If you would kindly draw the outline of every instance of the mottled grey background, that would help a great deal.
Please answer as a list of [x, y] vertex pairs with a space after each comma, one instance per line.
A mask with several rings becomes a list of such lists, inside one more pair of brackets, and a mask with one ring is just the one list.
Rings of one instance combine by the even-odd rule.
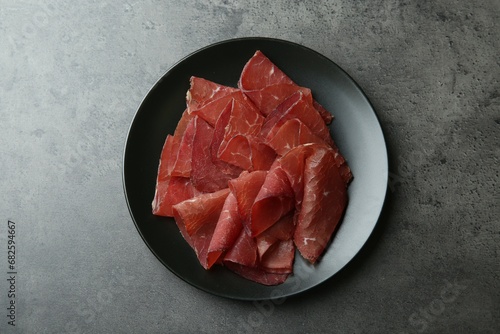
[[[455, 0], [301, 1], [222, 0], [152, 1], [54, 1], [44, 5], [36, 1], [0, 0], [0, 311], [0, 333], [223, 333], [235, 328], [240, 332], [273, 333], [500, 333], [500, 212], [499, 208], [500, 108], [500, 2]], [[173, 275], [153, 256], [137, 233], [126, 206], [121, 183], [122, 154], [128, 128], [141, 99], [158, 78], [179, 59], [202, 47], [221, 40], [245, 36], [267, 36], [291, 40], [320, 52], [340, 65], [359, 83], [375, 106], [386, 135], [391, 170], [387, 204], [374, 234], [359, 256], [341, 273], [314, 290], [274, 306], [227, 300], [201, 292]], [[7, 220], [16, 221], [18, 277], [17, 286], [17, 327], [7, 326]]]

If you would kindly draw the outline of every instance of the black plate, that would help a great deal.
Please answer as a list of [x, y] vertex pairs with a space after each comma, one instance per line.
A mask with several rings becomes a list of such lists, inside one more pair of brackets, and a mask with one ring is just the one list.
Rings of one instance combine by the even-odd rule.
[[[243, 38], [221, 42], [204, 48], [186, 57], [171, 68], [153, 87], [140, 106], [131, 125], [125, 147], [123, 176], [125, 195], [131, 215], [140, 234], [150, 249], [167, 268], [187, 282], [205, 291], [216, 295], [243, 300], [258, 300], [285, 297], [302, 292], [319, 284], [331, 277], [347, 264], [365, 244], [376, 224], [385, 198], [388, 176], [387, 152], [382, 131], [373, 108], [360, 88], [345, 72], [329, 59], [310, 49], [287, 41], [265, 38]], [[225, 85], [236, 86], [242, 68], [256, 50], [260, 50], [299, 85], [311, 88], [315, 99], [336, 116], [330, 128], [333, 137], [352, 169], [354, 179], [349, 188], [349, 204], [342, 223], [329, 247], [319, 263], [312, 267], [298, 255], [294, 265], [294, 274], [284, 284], [274, 287], [268, 287], [244, 279], [219, 266], [209, 271], [204, 270], [199, 264], [195, 254], [181, 236], [173, 220], [152, 215], [151, 208], [160, 153], [167, 134], [172, 133], [185, 107], [185, 98], [190, 76], [199, 76]]]

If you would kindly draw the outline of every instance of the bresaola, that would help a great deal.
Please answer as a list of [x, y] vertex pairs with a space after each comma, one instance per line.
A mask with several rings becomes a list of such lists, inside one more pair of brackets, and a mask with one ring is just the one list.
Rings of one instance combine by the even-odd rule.
[[186, 108], [173, 135], [168, 135], [161, 153], [152, 208], [155, 215], [174, 217], [181, 234], [193, 249], [201, 265], [208, 270], [215, 265], [223, 265], [240, 276], [265, 285], [282, 284], [292, 272], [296, 250], [311, 263], [316, 263], [324, 252], [343, 215], [348, 202], [347, 188], [352, 178], [352, 173], [331, 137], [327, 125], [334, 117], [314, 100], [310, 89], [298, 86], [260, 51], [256, 52], [244, 67], [236, 88], [222, 85], [202, 78], [192, 77], [186, 97]]

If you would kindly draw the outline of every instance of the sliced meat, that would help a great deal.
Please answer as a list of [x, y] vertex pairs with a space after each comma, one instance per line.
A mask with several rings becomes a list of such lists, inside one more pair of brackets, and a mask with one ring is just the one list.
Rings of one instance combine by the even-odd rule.
[[193, 186], [189, 178], [182, 177], [170, 176], [173, 170], [177, 159], [177, 152], [179, 151], [180, 139], [179, 137], [168, 135], [161, 153], [155, 189], [155, 194], [152, 203], [152, 212], [154, 215], [165, 216], [173, 216], [172, 205], [176, 204], [187, 199], [191, 198], [199, 193]]
[[231, 87], [222, 85], [203, 78], [192, 76], [190, 79], [190, 88], [186, 95], [186, 101], [188, 113], [192, 113], [192, 112], [201, 108], [209, 103], [219, 99], [238, 91], [238, 89]]
[[236, 198], [231, 191], [226, 198], [218, 221], [216, 226], [208, 249], [207, 260], [207, 267], [209, 268], [221, 260], [221, 258], [228, 250], [232, 248], [241, 232], [243, 227], [239, 213]]
[[228, 251], [224, 257], [224, 264], [233, 263], [238, 264], [249, 267], [256, 267], [259, 261], [257, 251], [257, 247], [255, 239], [248, 234], [245, 229], [242, 229], [235, 243], [232, 248]]
[[316, 143], [320, 144], [325, 142], [321, 138], [313, 134], [307, 126], [297, 118], [293, 118], [286, 121], [278, 130], [272, 139], [269, 140], [269, 146], [273, 148], [278, 155], [282, 156], [295, 147], [308, 143]]
[[179, 141], [177, 145], [174, 142], [173, 149], [177, 146], [176, 158], [171, 170], [170, 173], [171, 176], [187, 177], [188, 179], [191, 175], [192, 165], [192, 151], [196, 128], [195, 127], [196, 123], [194, 119], [195, 118], [191, 118], [184, 130], [182, 134], [182, 138], [179, 140], [174, 134], [175, 141]]
[[226, 188], [216, 192], [203, 194], [184, 201], [173, 206], [173, 210], [175, 221], [184, 237], [193, 248], [201, 264], [205, 269], [209, 269], [208, 260], [208, 250], [225, 201], [230, 189]]
[[207, 143], [211, 143], [214, 135], [214, 129], [205, 121], [199, 117], [195, 117], [194, 120], [196, 129], [192, 152], [192, 167], [191, 178], [194, 185], [200, 192], [213, 192], [222, 189], [227, 188], [228, 181], [238, 176], [242, 170], [237, 167], [215, 159], [212, 155], [210, 147]]
[[331, 149], [323, 145], [313, 144], [309, 146], [310, 152], [305, 161], [303, 181], [304, 187], [303, 197], [297, 219], [296, 227], [294, 235], [294, 242], [303, 257], [314, 264], [325, 249], [347, 206], [347, 186], [341, 176], [338, 168], [335, 163], [335, 152]]
[[278, 164], [273, 164], [265, 179], [259, 191], [251, 208], [251, 217], [249, 223], [248, 228], [252, 236], [257, 236], [277, 222], [294, 208], [294, 192], [286, 174]]
[[297, 92], [288, 97], [267, 117], [262, 129], [262, 134], [269, 140], [275, 136], [281, 126], [287, 121], [291, 119], [298, 119], [308, 127], [314, 135], [318, 136], [326, 143], [333, 146], [333, 142], [328, 128], [318, 112], [314, 108], [312, 104], [301, 91], [297, 91]]
[[251, 108], [237, 100], [232, 99], [226, 106], [216, 122], [214, 139], [211, 144], [212, 156], [226, 162], [237, 166], [245, 170], [252, 170], [252, 147], [247, 137], [255, 136], [260, 133], [264, 118], [255, 108]]
[[254, 112], [260, 114], [260, 112], [250, 99], [238, 89], [218, 84], [201, 78], [193, 77], [191, 80], [191, 87], [187, 95], [188, 113], [197, 115], [202, 118], [212, 126], [215, 126], [218, 118], [227, 104], [234, 100], [235, 100]]
[[192, 184], [189, 178], [179, 177], [169, 177], [164, 180], [157, 181], [155, 195], [152, 203], [153, 215], [173, 217], [173, 213], [172, 206], [176, 204], [199, 195], [200, 193]]
[[176, 127], [174, 134], [175, 137], [182, 137], [186, 128], [188, 124], [194, 116], [194, 115], [188, 112], [188, 109], [185, 109]]
[[287, 215], [283, 217], [276, 223], [258, 236], [256, 238], [259, 256], [262, 259], [270, 248], [278, 242], [283, 241], [294, 239], [293, 238], [295, 227], [294, 217], [293, 213]]
[[289, 274], [293, 272], [293, 265], [295, 254], [296, 247], [295, 249], [294, 241], [291, 239], [289, 240], [285, 240], [274, 243], [261, 259], [260, 265], [266, 272], [278, 274]]
[[259, 267], [249, 267], [235, 263], [229, 262], [224, 264], [228, 269], [243, 277], [247, 279], [264, 285], [271, 286], [282, 284], [288, 278], [289, 274], [282, 274], [270, 273], [265, 270], [265, 268]]
[[248, 172], [244, 171], [238, 178], [229, 181], [229, 187], [234, 194], [237, 200], [238, 209], [244, 226], [248, 227], [252, 206], [266, 178], [267, 172], [265, 171], [260, 171]]
[[224, 150], [219, 155], [220, 160], [239, 167], [246, 171], [269, 170], [276, 157], [276, 152], [259, 137], [258, 136], [236, 135], [228, 141]]
[[307, 88], [301, 87], [296, 84], [282, 71], [274, 64], [260, 51], [256, 51], [252, 58], [248, 61], [244, 67], [238, 82], [238, 86], [244, 94], [248, 96], [257, 107], [266, 116], [272, 112], [276, 107], [288, 97], [298, 91], [302, 91], [305, 95], [310, 95], [313, 106], [321, 116], [326, 124], [329, 124], [333, 118], [331, 114], [324, 109], [320, 104], [312, 100], [311, 91]]

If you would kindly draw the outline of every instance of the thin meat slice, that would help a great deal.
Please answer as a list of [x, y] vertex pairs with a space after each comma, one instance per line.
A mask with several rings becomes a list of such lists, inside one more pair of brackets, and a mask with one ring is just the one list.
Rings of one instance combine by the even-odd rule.
[[232, 99], [224, 108], [216, 123], [214, 138], [211, 144], [212, 156], [246, 170], [252, 170], [252, 149], [251, 144], [248, 138], [259, 134], [264, 121], [264, 117], [255, 108], [251, 108], [237, 100]]
[[[311, 94], [308, 88], [301, 87], [296, 84], [282, 71], [265, 56], [259, 49], [246, 64], [243, 69], [240, 78], [238, 82], [238, 86], [244, 94], [248, 96], [265, 116], [272, 112], [276, 107], [288, 97], [298, 91], [302, 91], [305, 94]], [[332, 115], [328, 112], [318, 102], [313, 102], [311, 96], [311, 100], [313, 106], [324, 119], [325, 124], [329, 124], [332, 119]]]
[[266, 178], [267, 172], [265, 171], [260, 171], [248, 172], [244, 171], [238, 178], [234, 179], [229, 182], [229, 187], [236, 197], [238, 209], [244, 226], [247, 226], [250, 219], [251, 209], [256, 197], [258, 194]]
[[308, 143], [316, 143], [320, 144], [325, 142], [321, 138], [312, 133], [310, 129], [299, 119], [294, 118], [286, 121], [278, 130], [269, 142], [269, 146], [273, 148], [278, 155], [283, 156], [292, 149], [300, 145]]
[[265, 179], [265, 180], [256, 197], [251, 209], [251, 218], [247, 223], [247, 227], [253, 237], [257, 236], [277, 222], [294, 208], [294, 193], [286, 174], [278, 164], [273, 164]]
[[233, 263], [238, 264], [249, 267], [256, 267], [259, 261], [258, 256], [257, 247], [255, 239], [250, 236], [245, 229], [242, 229], [235, 243], [232, 248], [228, 251], [224, 257], [224, 264]]
[[193, 141], [192, 156], [192, 165], [191, 178], [194, 185], [200, 192], [212, 192], [227, 188], [228, 181], [238, 176], [242, 170], [235, 166], [217, 160], [212, 156], [210, 146], [206, 144], [211, 142], [214, 135], [214, 129], [204, 120], [196, 116], [194, 119], [196, 131], [195, 132], [195, 137]]
[[335, 163], [335, 152], [330, 148], [323, 145], [311, 144], [308, 148], [310, 153], [305, 160], [303, 180], [304, 187], [303, 196], [298, 214], [294, 237], [295, 244], [303, 257], [314, 264], [325, 249], [347, 206], [347, 186], [341, 176], [338, 168]]
[[174, 132], [174, 136], [179, 138], [182, 137], [185, 131], [187, 126], [191, 120], [194, 116], [193, 114], [189, 113], [188, 109], [185, 109], [178, 123]]
[[279, 221], [272, 226], [256, 237], [257, 246], [258, 250], [259, 258], [263, 258], [268, 250], [281, 241], [285, 241], [293, 239], [294, 232], [295, 228], [294, 215], [292, 214], [288, 214], [280, 219]]
[[236, 198], [231, 191], [226, 198], [218, 221], [216, 226], [208, 249], [207, 260], [207, 267], [209, 268], [220, 261], [221, 257], [230, 249], [232, 248], [241, 232], [243, 227], [239, 213]]
[[[192, 154], [193, 142], [195, 137], [196, 123], [194, 119], [190, 117], [190, 120], [182, 133], [182, 138], [178, 139], [178, 137], [174, 135], [175, 141], [173, 145], [173, 150], [177, 149], [175, 161], [170, 172], [170, 176], [188, 177], [188, 179], [191, 175], [192, 165]], [[177, 140], [179, 143], [177, 144]]]
[[188, 113], [191, 113], [214, 101], [224, 97], [238, 91], [238, 89], [233, 87], [225, 86], [203, 78], [192, 76], [190, 79], [190, 88], [186, 95], [186, 101]]
[[174, 217], [177, 224], [187, 242], [191, 245], [195, 252], [201, 265], [208, 270], [208, 249], [225, 201], [230, 189], [226, 188], [213, 193], [202, 194], [191, 199], [184, 201], [173, 206]]
[[176, 204], [187, 199], [191, 198], [199, 193], [192, 185], [189, 178], [172, 176], [171, 174], [174, 168], [177, 158], [181, 138], [174, 136], [168, 135], [162, 150], [160, 158], [155, 189], [155, 194], [152, 203], [152, 212], [154, 215], [165, 216], [173, 216], [172, 205]]
[[273, 286], [281, 284], [285, 282], [289, 275], [290, 274], [279, 274], [267, 272], [265, 268], [261, 267], [250, 267], [242, 265], [237, 263], [228, 262], [224, 264], [228, 269], [245, 278], [254, 282], [269, 286]]
[[247, 171], [265, 170], [269, 170], [276, 157], [276, 152], [258, 136], [249, 136], [241, 134], [242, 135], [236, 135], [227, 142], [226, 147], [219, 155], [220, 160], [237, 166]]
[[260, 266], [264, 268], [266, 272], [278, 274], [288, 274], [292, 273], [293, 269], [293, 263], [295, 255], [295, 249], [294, 241], [291, 239], [285, 240], [274, 243], [261, 259]]
[[254, 112], [260, 114], [260, 112], [250, 99], [238, 89], [222, 85], [216, 83], [202, 78], [192, 77], [191, 80], [191, 87], [187, 95], [187, 109], [189, 113], [197, 115], [207, 121], [211, 126], [215, 126], [216, 122], [226, 105], [233, 100], [235, 100]]
[[192, 184], [189, 178], [170, 176], [165, 179], [158, 181], [156, 186], [155, 195], [152, 204], [152, 211], [154, 215], [172, 217], [173, 215], [173, 205], [177, 204], [184, 201], [192, 198], [200, 194], [200, 193]]
[[333, 145], [333, 141], [328, 128], [318, 112], [314, 108], [312, 104], [302, 92], [298, 91], [285, 99], [266, 119], [266, 121], [262, 129], [262, 134], [269, 140], [275, 136], [281, 126], [287, 121], [291, 119], [298, 119], [308, 127], [313, 134], [323, 139], [326, 144]]

